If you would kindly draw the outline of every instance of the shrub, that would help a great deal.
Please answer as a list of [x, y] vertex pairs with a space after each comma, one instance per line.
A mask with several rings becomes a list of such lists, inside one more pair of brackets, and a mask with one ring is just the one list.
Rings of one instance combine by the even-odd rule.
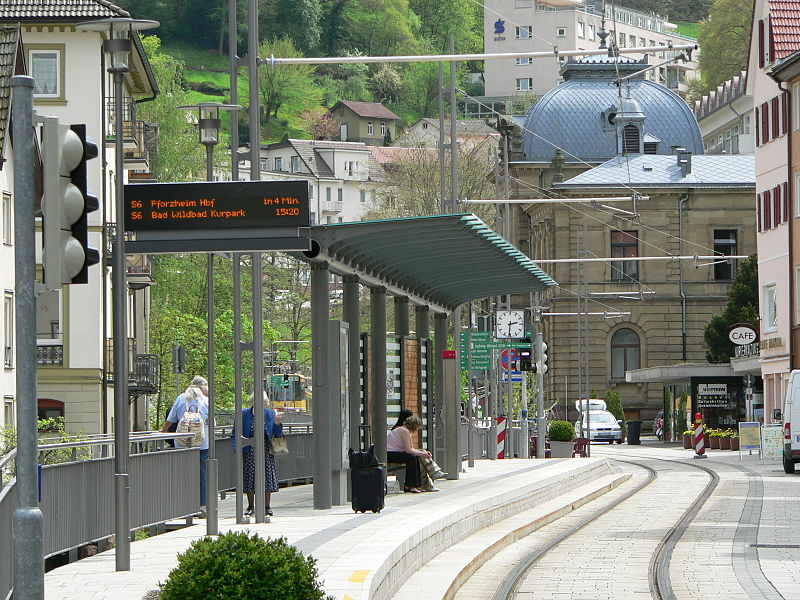
[[161, 600], [269, 600], [273, 599], [290, 600], [328, 600], [317, 579], [316, 559], [304, 557], [300, 551], [288, 544], [285, 538], [263, 539], [248, 532], [228, 532], [214, 539], [207, 537], [194, 541], [189, 549], [178, 557], [178, 566], [170, 572], [166, 582], [161, 585]]
[[553, 420], [549, 425], [548, 434], [550, 441], [561, 441], [568, 442], [573, 440], [575, 436], [575, 430], [574, 425], [566, 421], [560, 420]]

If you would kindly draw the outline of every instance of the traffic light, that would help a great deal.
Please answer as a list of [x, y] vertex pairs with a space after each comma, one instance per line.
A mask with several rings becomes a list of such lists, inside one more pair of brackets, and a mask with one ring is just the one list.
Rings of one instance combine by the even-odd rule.
[[539, 355], [537, 361], [537, 372], [543, 374], [547, 372], [548, 368], [547, 362], [548, 358], [546, 351], [547, 349], [547, 344], [540, 338], [538, 353]]
[[[533, 363], [532, 349], [529, 347], [523, 347], [518, 349], [519, 361], [519, 371], [535, 371]], [[531, 340], [529, 337], [521, 338], [521, 342], [530, 344]]]
[[60, 124], [55, 117], [43, 117], [43, 169], [44, 191], [42, 204], [44, 285], [49, 289], [59, 289], [63, 284], [88, 283], [88, 267], [99, 262], [99, 251], [88, 244], [88, 231], [87, 214], [99, 209], [99, 200], [88, 189], [87, 182], [86, 161], [98, 156], [98, 146], [86, 137], [86, 126], [82, 124], [69, 126]]

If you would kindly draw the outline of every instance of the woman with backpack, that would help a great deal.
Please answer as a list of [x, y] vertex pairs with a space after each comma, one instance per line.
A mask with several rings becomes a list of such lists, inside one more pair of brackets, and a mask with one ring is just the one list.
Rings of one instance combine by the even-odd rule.
[[177, 397], [168, 415], [164, 426], [161, 431], [168, 432], [174, 424], [176, 433], [193, 433], [193, 437], [181, 437], [176, 439], [176, 446], [180, 448], [187, 448], [200, 447], [200, 518], [206, 517], [206, 470], [209, 451], [208, 412], [208, 382], [203, 376], [195, 376], [190, 385], [184, 392]]

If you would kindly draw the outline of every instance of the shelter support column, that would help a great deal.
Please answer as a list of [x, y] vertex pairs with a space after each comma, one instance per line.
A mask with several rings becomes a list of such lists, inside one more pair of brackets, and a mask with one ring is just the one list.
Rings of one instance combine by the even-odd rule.
[[410, 335], [410, 318], [409, 301], [408, 297], [402, 296], [394, 296], [395, 318], [395, 336], [406, 336]]
[[429, 314], [430, 312], [428, 306], [421, 306], [417, 305], [415, 313], [416, 320], [415, 329], [416, 337], [419, 339], [427, 339], [430, 337], [429, 322]]
[[329, 353], [330, 349], [329, 318], [329, 270], [327, 262], [311, 264], [312, 351], [312, 374], [314, 383], [313, 412], [314, 431], [313, 436], [313, 501], [315, 509], [329, 509], [332, 505], [331, 408], [333, 400], [330, 396], [329, 381], [330, 362]]
[[[458, 479], [462, 466], [462, 452], [459, 446], [459, 432], [461, 425], [461, 373], [457, 353], [449, 353], [449, 358], [443, 361], [444, 396], [443, 413], [445, 428], [444, 440], [446, 449], [445, 456], [445, 462], [448, 479]], [[460, 330], [461, 309], [457, 308], [453, 314], [454, 334], [456, 341]], [[447, 321], [445, 322], [445, 332], [448, 332]]]
[[386, 365], [387, 340], [386, 329], [386, 288], [378, 286], [370, 289], [370, 328], [371, 336], [370, 351], [371, 363], [370, 374], [372, 394], [372, 414], [370, 418], [372, 433], [372, 440], [375, 446], [376, 454], [380, 462], [386, 463], [387, 429], [387, 393], [386, 378], [387, 374]]
[[445, 393], [445, 379], [443, 355], [447, 347], [448, 333], [447, 314], [437, 312], [434, 316], [434, 363], [435, 383], [434, 387], [435, 395], [434, 421], [433, 434], [434, 444], [433, 444], [437, 462], [443, 464], [445, 457], [444, 437], [446, 430], [446, 426], [444, 422], [444, 413], [446, 400]]
[[361, 406], [360, 393], [360, 362], [359, 358], [360, 350], [360, 289], [358, 276], [348, 275], [343, 278], [343, 319], [349, 326], [349, 351], [350, 357], [348, 379], [349, 421], [351, 446], [357, 451], [361, 437], [360, 429], [361, 421], [360, 410]]

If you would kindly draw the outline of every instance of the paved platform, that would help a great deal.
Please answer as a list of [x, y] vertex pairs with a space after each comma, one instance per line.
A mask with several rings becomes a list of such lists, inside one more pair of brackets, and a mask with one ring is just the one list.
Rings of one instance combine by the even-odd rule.
[[[326, 592], [341, 600], [380, 600], [392, 598], [406, 579], [445, 549], [492, 525], [547, 502], [596, 480], [606, 486], [613, 470], [606, 458], [597, 457], [589, 459], [513, 460], [479, 461], [457, 480], [437, 481], [440, 492], [420, 494], [390, 494], [381, 513], [354, 514], [349, 505], [321, 511], [313, 509], [311, 485], [286, 488], [273, 495], [272, 505], [275, 516], [270, 524], [237, 525], [234, 521], [235, 503], [231, 496], [220, 503], [220, 531], [245, 530], [266, 537], [285, 537], [305, 554], [315, 557]], [[177, 555], [187, 549], [192, 541], [205, 535], [205, 521], [197, 521], [196, 525], [131, 543], [131, 571], [116, 572], [113, 550], [57, 568], [44, 576], [47, 600], [82, 598], [86, 600], [140, 600], [164, 581], [177, 562]]]

